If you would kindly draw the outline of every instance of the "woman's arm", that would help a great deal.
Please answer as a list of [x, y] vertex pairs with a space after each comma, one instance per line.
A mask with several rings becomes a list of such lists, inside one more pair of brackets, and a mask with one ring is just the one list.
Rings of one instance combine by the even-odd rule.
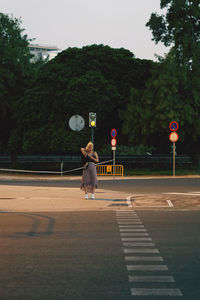
[[80, 148], [81, 153], [86, 157], [87, 155], [86, 149], [84, 148]]
[[[90, 156], [91, 160], [93, 160], [95, 163], [98, 163], [99, 162], [99, 158], [97, 152], [94, 152], [94, 156]], [[95, 156], [95, 157], [94, 157]]]

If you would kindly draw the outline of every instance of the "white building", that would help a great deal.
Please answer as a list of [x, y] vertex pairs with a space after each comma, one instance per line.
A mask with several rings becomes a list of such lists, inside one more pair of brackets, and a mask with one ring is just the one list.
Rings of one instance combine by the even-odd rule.
[[49, 46], [34, 44], [30, 44], [29, 47], [31, 54], [35, 55], [34, 56], [32, 59], [33, 62], [37, 62], [36, 61], [41, 59], [42, 60], [50, 60], [54, 58], [60, 51], [60, 49], [55, 46]]

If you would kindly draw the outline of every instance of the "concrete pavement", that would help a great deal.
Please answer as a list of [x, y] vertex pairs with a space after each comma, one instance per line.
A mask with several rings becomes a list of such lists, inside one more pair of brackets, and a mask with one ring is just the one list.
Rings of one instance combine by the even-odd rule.
[[[110, 210], [123, 208], [146, 209], [154, 209], [158, 208], [171, 209], [183, 209], [189, 207], [193, 209], [200, 209], [200, 189], [194, 193], [164, 193], [160, 192], [142, 193], [137, 193], [133, 187], [132, 192], [128, 192], [125, 185], [122, 191], [117, 190], [116, 182], [123, 184], [123, 180], [136, 178], [137, 182], [145, 177], [116, 177], [117, 181], [113, 181], [112, 185], [113, 176], [98, 177], [105, 182], [106, 180], [110, 182], [109, 189], [97, 189], [95, 194], [96, 198], [95, 200], [85, 200], [83, 191], [81, 191], [79, 183], [81, 180], [81, 176], [42, 176], [27, 174], [26, 175], [22, 174], [0, 174], [0, 211], [15, 212], [19, 211], [22, 212], [39, 212], [44, 211], [48, 212], [99, 210]], [[14, 185], [15, 180], [23, 182], [24, 180], [38, 183], [34, 186], [24, 185]], [[52, 182], [57, 182], [62, 181], [64, 185], [61, 187], [51, 186]], [[46, 182], [50, 182], [50, 186], [43, 186], [41, 185]], [[73, 180], [73, 185], [69, 187], [70, 186], [66, 184]], [[187, 176], [186, 178], [198, 178], [198, 176], [192, 177]], [[159, 177], [163, 179], [167, 177]], [[9, 184], [5, 183], [9, 180]], [[147, 177], [150, 179], [153, 177]]]
[[70, 188], [48, 187], [17, 186], [7, 185], [0, 185], [0, 211], [14, 212], [18, 211], [22, 212], [29, 211], [33, 212], [50, 211], [56, 212], [63, 211], [92, 210], [111, 209], [115, 208], [114, 203], [122, 200], [126, 202], [126, 200], [129, 195], [128, 193], [110, 191], [101, 189], [98, 189], [95, 194], [96, 198], [97, 199], [93, 200], [89, 199], [87, 201], [84, 197], [84, 192], [79, 189], [81, 188]]

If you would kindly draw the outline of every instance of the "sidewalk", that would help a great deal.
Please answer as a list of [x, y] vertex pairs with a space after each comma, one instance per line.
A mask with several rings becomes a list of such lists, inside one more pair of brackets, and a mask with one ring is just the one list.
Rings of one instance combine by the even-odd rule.
[[[0, 174], [0, 179], [1, 183], [0, 188], [0, 213], [5, 212], [40, 212], [44, 211], [53, 212], [78, 211], [87, 210], [103, 210], [124, 209], [129, 209], [127, 199], [132, 202], [133, 208], [137, 209], [162, 207], [166, 208], [170, 207], [168, 201], [172, 200], [176, 207], [187, 207], [193, 205], [196, 209], [200, 209], [199, 195], [193, 196], [191, 201], [191, 197], [176, 195], [178, 196], [172, 195], [154, 194], [150, 195], [137, 194], [131, 195], [128, 193], [101, 189], [97, 189], [95, 194], [96, 198], [95, 200], [85, 200], [83, 191], [80, 190], [79, 186], [75, 188], [63, 187], [46, 187], [38, 185], [39, 186], [22, 186], [12, 185], [12, 180], [22, 181], [27, 180], [33, 181], [35, 180], [39, 181], [58, 180], [62, 181], [73, 180], [81, 181], [81, 176], [42, 176], [27, 174], [29, 175]], [[164, 177], [152, 176], [146, 177], [140, 176], [135, 177], [114, 177], [118, 180], [137, 179], [135, 180], [145, 179], [172, 178], [172, 176], [162, 176]], [[113, 176], [106, 176], [104, 177], [98, 176], [98, 180], [113, 180]], [[174, 178], [199, 178], [200, 176], [177, 176]], [[8, 183], [10, 184], [4, 184], [4, 181]]]
[[95, 200], [88, 200], [84, 199], [84, 193], [78, 188], [68, 188], [48, 187], [44, 187], [20, 186], [4, 185], [0, 185], [0, 212], [28, 212], [26, 211], [35, 212], [42, 212], [46, 211], [59, 212], [71, 211], [84, 210], [93, 210], [116, 209], [115, 205], [117, 202], [122, 201], [125, 203], [128, 196], [131, 195], [125, 193], [119, 192], [109, 191], [101, 189], [98, 189], [95, 194], [96, 198]]

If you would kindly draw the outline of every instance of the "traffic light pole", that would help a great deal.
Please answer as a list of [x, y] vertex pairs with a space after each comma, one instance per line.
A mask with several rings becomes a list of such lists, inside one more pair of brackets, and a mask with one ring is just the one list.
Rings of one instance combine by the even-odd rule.
[[94, 129], [95, 128], [91, 127], [91, 141], [94, 145]]

